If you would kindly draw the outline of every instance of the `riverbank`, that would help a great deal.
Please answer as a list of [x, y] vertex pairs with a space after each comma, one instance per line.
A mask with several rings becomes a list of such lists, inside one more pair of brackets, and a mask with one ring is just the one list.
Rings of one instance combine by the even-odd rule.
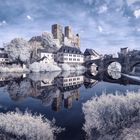
[[38, 72], [48, 72], [63, 71], [84, 71], [87, 69], [84, 66], [80, 65], [75, 65], [71, 66], [67, 64], [56, 65], [58, 64], [56, 63], [51, 63], [43, 64], [36, 62], [32, 63], [34, 64], [29, 65], [28, 69], [25, 65], [23, 66], [14, 64], [12, 65], [1, 65], [0, 68], [0, 73], [23, 73]]

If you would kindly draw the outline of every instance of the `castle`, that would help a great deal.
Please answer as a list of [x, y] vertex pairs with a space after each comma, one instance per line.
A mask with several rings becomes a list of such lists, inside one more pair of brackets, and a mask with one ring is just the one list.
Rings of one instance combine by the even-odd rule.
[[69, 46], [76, 47], [80, 48], [80, 38], [78, 34], [75, 35], [73, 32], [72, 28], [70, 26], [66, 26], [64, 29], [64, 33], [63, 31], [63, 27], [62, 26], [58, 24], [54, 24], [53, 26], [52, 24], [52, 32], [54, 39], [58, 39], [61, 45], [62, 44]]

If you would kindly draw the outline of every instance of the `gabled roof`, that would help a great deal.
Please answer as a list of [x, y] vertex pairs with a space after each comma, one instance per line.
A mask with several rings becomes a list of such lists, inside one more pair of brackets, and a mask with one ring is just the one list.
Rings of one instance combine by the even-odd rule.
[[4, 51], [4, 48], [0, 48], [0, 51]]
[[37, 49], [37, 53], [51, 53], [55, 54], [55, 52], [54, 51], [50, 49], [51, 50], [43, 49]]
[[0, 58], [8, 58], [8, 54], [4, 53], [0, 53]]
[[60, 52], [73, 54], [83, 54], [79, 48], [67, 46], [63, 46], [57, 51]]
[[96, 56], [100, 56], [95, 50], [91, 49], [86, 49], [84, 53], [85, 56], [92, 55]]
[[63, 87], [57, 87], [59, 88], [61, 92], [72, 91], [80, 88], [82, 84], [76, 84], [78, 85], [74, 85]]

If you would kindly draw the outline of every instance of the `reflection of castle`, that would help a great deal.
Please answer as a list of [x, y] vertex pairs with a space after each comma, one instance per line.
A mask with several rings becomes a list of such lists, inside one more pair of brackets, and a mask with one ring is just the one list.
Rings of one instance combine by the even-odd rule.
[[84, 77], [83, 75], [77, 76], [73, 75], [68, 77], [63, 77], [61, 76], [57, 78], [56, 79], [56, 84], [58, 88], [60, 91], [60, 95], [54, 98], [52, 105], [52, 109], [56, 111], [59, 111], [62, 105], [62, 101], [64, 101], [64, 107], [67, 108], [71, 108], [72, 106], [73, 99], [74, 100], [78, 100], [80, 96], [79, 90], [78, 90], [82, 83], [83, 83]]
[[90, 73], [85, 73], [85, 76], [81, 75], [77, 75], [74, 73], [66, 73], [58, 74], [52, 73], [54, 74], [49, 73], [48, 75], [46, 74], [39, 74], [35, 79], [35, 74], [31, 75], [31, 74], [24, 78], [23, 76], [22, 79], [20, 74], [19, 77], [15, 77], [11, 80], [9, 80], [3, 79], [2, 84], [4, 81], [4, 84], [0, 86], [5, 86], [9, 95], [12, 100], [19, 101], [24, 99], [30, 97], [37, 99], [41, 101], [43, 105], [47, 106], [51, 106], [54, 111], [60, 111], [62, 107], [68, 108], [68, 109], [72, 107], [73, 101], [79, 99], [80, 95], [79, 89], [84, 82], [85, 89], [86, 88], [90, 88], [96, 85], [98, 81], [104, 81], [113, 83], [128, 84], [134, 84], [139, 85], [140, 83], [132, 80], [125, 77], [122, 77], [122, 79], [114, 80], [111, 79], [104, 74], [98, 74], [97, 76], [93, 76], [95, 78], [94, 79], [90, 79], [92, 76]]
[[79, 90], [78, 90], [84, 80], [84, 76], [82, 75], [78, 75], [72, 74], [67, 77], [59, 76], [55, 78], [51, 77], [48, 78], [44, 76], [42, 80], [41, 79], [38, 81], [34, 81], [28, 78], [20, 79], [22, 80], [14, 80], [8, 85], [8, 89], [7, 89], [10, 95], [11, 99], [16, 100], [14, 101], [22, 100], [28, 97], [36, 98], [37, 99], [41, 100], [43, 105], [48, 106], [52, 105], [51, 106], [54, 111], [60, 111], [62, 107], [64, 107], [68, 109], [72, 107], [72, 103], [74, 100], [78, 100], [80, 96]]

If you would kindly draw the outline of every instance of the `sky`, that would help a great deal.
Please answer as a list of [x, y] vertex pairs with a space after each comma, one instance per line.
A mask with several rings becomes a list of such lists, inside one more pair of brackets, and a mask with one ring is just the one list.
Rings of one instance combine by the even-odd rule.
[[83, 51], [87, 48], [91, 48], [95, 50], [100, 53], [115, 53], [119, 51], [121, 47], [128, 47], [131, 49], [139, 49], [140, 39], [140, 0], [0, 0], [0, 47], [2, 47], [4, 43], [8, 42], [16, 37], [22, 37], [28, 40], [33, 36], [41, 35], [42, 32], [46, 31], [51, 32], [51, 25], [55, 23], [60, 24], [64, 26], [71, 25], [75, 33], [79, 33], [81, 40], [81, 48]]

